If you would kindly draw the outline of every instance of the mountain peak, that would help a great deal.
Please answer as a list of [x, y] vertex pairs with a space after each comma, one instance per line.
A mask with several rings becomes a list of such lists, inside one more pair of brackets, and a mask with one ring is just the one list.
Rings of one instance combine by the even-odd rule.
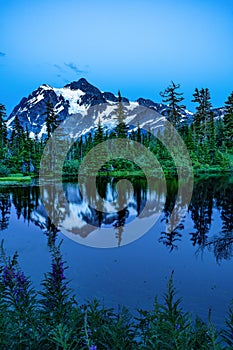
[[49, 85], [44, 83], [45, 84], [39, 85], [41, 86], [37, 89], [41, 88], [46, 89], [51, 89], [53, 88]]
[[97, 95], [101, 93], [100, 90], [88, 82], [85, 78], [82, 78], [77, 81], [74, 81], [64, 86], [64, 88], [70, 88], [72, 90], [76, 90], [80, 89], [81, 91], [86, 92]]

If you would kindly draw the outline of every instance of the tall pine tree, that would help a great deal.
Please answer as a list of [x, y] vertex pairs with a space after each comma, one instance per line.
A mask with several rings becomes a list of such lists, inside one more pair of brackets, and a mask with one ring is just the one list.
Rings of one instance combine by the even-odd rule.
[[104, 141], [104, 136], [103, 129], [100, 118], [98, 120], [98, 124], [96, 130], [95, 129], [94, 140], [94, 146], [95, 146], [100, 143]]
[[52, 101], [47, 101], [46, 106], [46, 112], [43, 114], [46, 116], [45, 120], [47, 131], [47, 137], [49, 138], [54, 131], [57, 127], [59, 124], [58, 116], [55, 112], [53, 105], [51, 102]]
[[185, 106], [180, 103], [184, 100], [183, 93], [180, 93], [176, 90], [179, 90], [180, 86], [180, 84], [176, 84], [172, 81], [170, 86], [169, 84], [168, 88], [163, 92], [160, 92], [160, 94], [163, 99], [162, 101], [167, 104], [169, 108], [168, 113], [168, 119], [171, 124], [176, 128], [179, 128], [182, 116], [181, 110], [186, 108], [185, 107]]
[[195, 142], [202, 144], [202, 143], [208, 139], [210, 140], [213, 136], [213, 114], [211, 110], [212, 106], [211, 102], [210, 93], [208, 88], [202, 88], [200, 91], [196, 88], [194, 93], [192, 102], [197, 103], [196, 112], [194, 116], [194, 134]]
[[6, 155], [7, 141], [7, 129], [5, 120], [6, 112], [5, 106], [2, 104], [0, 104], [0, 159], [2, 160], [4, 159]]
[[18, 171], [21, 171], [21, 166], [22, 166], [24, 154], [23, 155], [24, 148], [25, 136], [23, 128], [21, 124], [17, 115], [16, 115], [12, 126], [12, 130], [10, 138], [10, 155], [11, 153], [10, 163], [12, 167], [13, 168]]
[[125, 122], [125, 117], [124, 110], [122, 102], [122, 99], [120, 91], [118, 91], [118, 100], [117, 117], [117, 125], [115, 129], [116, 136], [119, 138], [126, 138], [127, 136], [128, 127], [126, 123]]
[[226, 112], [224, 116], [224, 135], [225, 143], [227, 147], [232, 149], [233, 145], [233, 91], [225, 103], [225, 106]]

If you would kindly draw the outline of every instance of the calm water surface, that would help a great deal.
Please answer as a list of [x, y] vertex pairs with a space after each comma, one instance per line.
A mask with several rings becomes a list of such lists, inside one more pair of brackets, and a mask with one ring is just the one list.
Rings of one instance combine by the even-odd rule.
[[[233, 296], [233, 194], [232, 189], [233, 177], [213, 177], [196, 180], [191, 202], [183, 220], [173, 232], [167, 234], [165, 226], [171, 214], [177, 195], [177, 184], [175, 180], [167, 182], [167, 194], [157, 187], [150, 193], [144, 180], [132, 180], [133, 188], [127, 192], [124, 209], [117, 213], [103, 214], [93, 209], [81, 195], [77, 183], [64, 183], [64, 190], [69, 208], [68, 214], [63, 218], [68, 228], [73, 214], [79, 222], [70, 239], [57, 230], [51, 223], [42, 204], [38, 185], [0, 187], [0, 235], [4, 242], [6, 253], [10, 255], [18, 250], [20, 263], [27, 274], [31, 276], [35, 287], [39, 288], [43, 275], [50, 267], [48, 248], [49, 239], [63, 239], [62, 252], [69, 267], [67, 274], [80, 302], [96, 297], [107, 305], [115, 307], [119, 304], [123, 304], [132, 310], [138, 308], [152, 309], [155, 295], [162, 296], [166, 289], [166, 285], [172, 270], [175, 270], [175, 285], [183, 299], [183, 308], [206, 319], [208, 318], [208, 309], [212, 308], [213, 321], [218, 325], [223, 324], [229, 304]], [[124, 245], [124, 228], [138, 216], [145, 206], [146, 201], [152, 209], [155, 202], [163, 205], [159, 219], [149, 231], [139, 239], [128, 245]], [[110, 238], [116, 242], [116, 248], [106, 249], [94, 248], [84, 245], [98, 238], [98, 227], [113, 227], [115, 234]], [[105, 178], [98, 182], [99, 194], [109, 202], [117, 196], [116, 179]], [[97, 228], [94, 233], [88, 228], [90, 223]], [[53, 235], [48, 238], [48, 231]]]

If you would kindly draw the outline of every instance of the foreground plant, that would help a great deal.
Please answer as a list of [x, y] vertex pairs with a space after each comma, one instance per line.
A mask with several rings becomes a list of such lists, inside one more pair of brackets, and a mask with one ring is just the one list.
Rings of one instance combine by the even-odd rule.
[[21, 270], [18, 263], [18, 255], [16, 252], [12, 259], [6, 257], [3, 247], [3, 241], [1, 247], [0, 263], [1, 263], [0, 269], [1, 273], [0, 283], [1, 293], [1, 299], [0, 304], [2, 317], [1, 321], [4, 328], [1, 338], [2, 339], [1, 344], [2, 346], [7, 340], [8, 348], [16, 348], [20, 349], [27, 345], [28, 346], [32, 346], [38, 342], [39, 328], [39, 324], [36, 309], [37, 308], [36, 293], [32, 287], [29, 279]]
[[102, 306], [95, 300], [79, 306], [72, 294], [65, 276], [66, 265], [63, 260], [60, 248], [60, 244], [51, 246], [51, 271], [46, 274], [42, 283], [42, 291], [36, 293], [29, 279], [20, 268], [17, 253], [11, 258], [6, 257], [2, 243], [0, 258], [0, 349], [27, 350], [31, 349], [46, 350], [106, 350], [110, 349], [119, 350], [151, 350], [155, 349], [164, 350], [196, 350], [200, 349], [207, 350], [233, 349], [233, 311], [230, 307], [228, 318], [226, 322], [226, 329], [218, 332], [211, 321], [211, 311], [209, 315], [208, 324], [197, 318], [194, 323], [192, 316], [181, 309], [181, 298], [176, 298], [176, 290], [173, 283], [173, 272], [167, 286], [167, 291], [164, 297], [164, 302], [160, 304], [156, 298], [152, 311], [139, 310], [139, 318], [133, 318], [127, 309], [122, 307], [117, 312], [113, 309]]
[[223, 338], [226, 343], [229, 347], [231, 349], [233, 349], [233, 300], [230, 306], [228, 314], [228, 318], [226, 320], [226, 329], [223, 330], [222, 335]]
[[39, 302], [40, 306], [40, 316], [43, 321], [44, 327], [42, 332], [44, 341], [42, 343], [44, 347], [48, 343], [53, 349], [56, 344], [57, 349], [71, 350], [82, 349], [82, 337], [81, 332], [83, 315], [75, 299], [71, 294], [71, 290], [68, 285], [69, 283], [65, 276], [66, 265], [62, 258], [62, 255], [60, 250], [61, 242], [58, 246], [54, 245], [51, 245], [50, 249], [52, 261], [51, 264], [51, 271], [45, 274], [45, 277], [42, 283], [43, 290], [38, 294], [42, 297]]
[[198, 318], [194, 324], [192, 321], [192, 316], [189, 314], [183, 311], [180, 305], [183, 300], [180, 298], [176, 299], [176, 290], [173, 285], [173, 271], [172, 273], [167, 286], [167, 292], [164, 297], [164, 304], [159, 303], [156, 297], [154, 307], [153, 311], [147, 311], [139, 310], [140, 315], [138, 327], [139, 333], [141, 349], [148, 349], [168, 350], [173, 349], [180, 350], [213, 349], [220, 349], [220, 344], [219, 335], [215, 330], [211, 322], [207, 325]]
[[117, 313], [111, 308], [102, 307], [96, 299], [92, 302], [88, 302], [84, 307], [85, 313], [84, 326], [86, 343], [89, 349], [109, 349], [121, 350], [122, 349], [129, 350], [138, 349], [136, 340], [135, 339], [135, 332], [134, 327], [133, 320], [129, 312], [126, 308], [119, 309]]
[[62, 260], [62, 256], [60, 250], [60, 244], [58, 247], [54, 246], [51, 251], [52, 263], [52, 271], [45, 274], [45, 277], [42, 283], [43, 289], [40, 293], [42, 297], [40, 301], [42, 308], [42, 313], [48, 323], [59, 323], [68, 321], [69, 315], [71, 311], [72, 307], [73, 301], [70, 296], [71, 291], [68, 287], [68, 283], [64, 274], [64, 273], [67, 268]]

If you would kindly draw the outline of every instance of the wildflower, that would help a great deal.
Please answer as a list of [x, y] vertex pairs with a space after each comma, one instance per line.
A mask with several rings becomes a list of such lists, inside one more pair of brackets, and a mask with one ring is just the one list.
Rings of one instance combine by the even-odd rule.
[[9, 266], [5, 266], [3, 270], [3, 279], [5, 287], [7, 287], [12, 284], [12, 282], [15, 277], [15, 270], [14, 268]]
[[175, 328], [179, 330], [180, 328], [180, 324], [177, 323], [175, 326], [177, 327]]
[[5, 266], [3, 270], [3, 280], [5, 287], [10, 289], [15, 297], [16, 301], [18, 302], [21, 296], [22, 297], [23, 297], [27, 289], [28, 284], [28, 280], [24, 274], [23, 272], [17, 271], [16, 271], [14, 267], [10, 266]]
[[88, 349], [91, 350], [97, 350], [97, 346], [93, 345], [90, 345], [92, 346]]
[[63, 268], [64, 263], [59, 259], [59, 261], [55, 261], [55, 259], [52, 263], [52, 274], [54, 281], [55, 285], [58, 282], [60, 282], [65, 279], [64, 272], [64, 266]]

